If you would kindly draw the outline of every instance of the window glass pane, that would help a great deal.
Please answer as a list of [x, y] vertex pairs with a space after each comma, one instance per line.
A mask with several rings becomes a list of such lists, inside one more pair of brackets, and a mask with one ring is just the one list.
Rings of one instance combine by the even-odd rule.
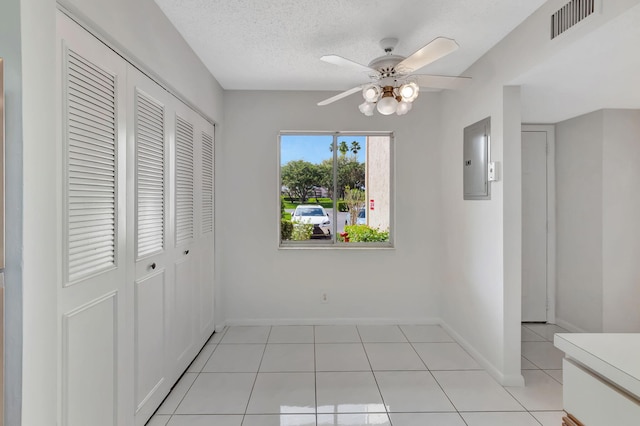
[[280, 136], [281, 242], [288, 244], [297, 244], [301, 241], [310, 244], [332, 244], [349, 245], [374, 243], [390, 245], [391, 199], [391, 135], [350, 135], [337, 133], [306, 135], [284, 134]]
[[280, 147], [281, 210], [282, 215], [281, 224], [281, 241], [305, 241], [313, 243], [325, 243], [333, 241], [331, 237], [335, 234], [333, 212], [334, 207], [333, 160], [333, 135], [282, 135], [280, 139]]
[[338, 186], [341, 200], [344, 200], [348, 213], [345, 223], [344, 230], [340, 232], [338, 240], [351, 243], [374, 243], [389, 242], [390, 220], [390, 187], [391, 155], [390, 136], [340, 136], [337, 142], [339, 154], [338, 159]]

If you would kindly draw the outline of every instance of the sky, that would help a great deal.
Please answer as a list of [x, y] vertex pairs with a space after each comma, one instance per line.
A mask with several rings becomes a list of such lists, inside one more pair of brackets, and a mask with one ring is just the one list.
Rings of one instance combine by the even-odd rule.
[[[333, 141], [333, 135], [282, 135], [280, 140], [281, 160], [281, 166], [293, 160], [304, 160], [311, 163], [318, 164], [324, 160], [332, 158], [332, 153], [330, 147]], [[350, 147], [351, 141], [357, 141], [361, 148], [357, 155], [358, 161], [365, 162], [365, 154], [366, 136], [340, 136], [338, 139], [338, 145], [343, 139]]]

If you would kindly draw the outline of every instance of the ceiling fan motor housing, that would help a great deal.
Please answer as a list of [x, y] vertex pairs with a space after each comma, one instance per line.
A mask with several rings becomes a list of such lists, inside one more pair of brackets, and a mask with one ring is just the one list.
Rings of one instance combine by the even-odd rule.
[[380, 75], [376, 77], [378, 78], [392, 77], [399, 74], [394, 67], [399, 63], [406, 58], [398, 55], [393, 55], [389, 54], [384, 56], [379, 57], [371, 61], [368, 65], [369, 67], [378, 71]]
[[381, 40], [380, 40], [379, 44], [381, 48], [385, 51], [385, 53], [389, 54], [394, 50], [398, 43], [398, 39], [393, 37], [388, 37], [390, 38], [385, 38]]

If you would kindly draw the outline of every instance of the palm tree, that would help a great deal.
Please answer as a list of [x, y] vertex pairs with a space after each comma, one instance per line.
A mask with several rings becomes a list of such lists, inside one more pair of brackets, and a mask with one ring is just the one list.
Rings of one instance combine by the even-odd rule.
[[352, 141], [350, 150], [354, 155], [358, 155], [357, 154], [361, 148], [360, 144], [356, 141]]

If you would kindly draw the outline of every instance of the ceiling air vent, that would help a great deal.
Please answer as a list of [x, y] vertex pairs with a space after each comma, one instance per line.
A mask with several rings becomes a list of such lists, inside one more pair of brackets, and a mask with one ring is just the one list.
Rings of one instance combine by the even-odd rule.
[[575, 25], [582, 20], [595, 12], [596, 4], [596, 0], [571, 0], [551, 16], [551, 39], [553, 39]]

